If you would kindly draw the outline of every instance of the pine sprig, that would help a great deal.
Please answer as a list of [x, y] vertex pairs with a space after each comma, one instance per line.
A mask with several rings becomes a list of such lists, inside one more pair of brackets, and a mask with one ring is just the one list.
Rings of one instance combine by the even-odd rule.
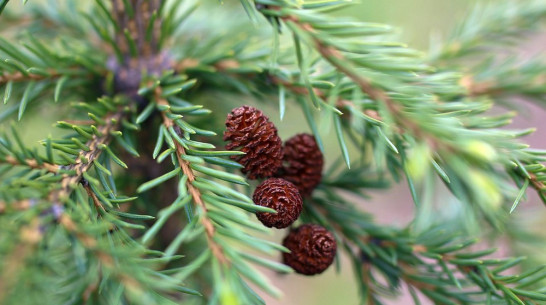
[[528, 37], [537, 32], [540, 28], [546, 15], [546, 5], [541, 1], [528, 1], [524, 2], [512, 1], [507, 1], [502, 3], [488, 4], [481, 3], [476, 5], [471, 14], [461, 23], [447, 40], [433, 45], [430, 56], [431, 60], [453, 64], [462, 59], [469, 56], [482, 56], [484, 50], [499, 47], [504, 49], [508, 45], [513, 45], [522, 39]]
[[[231, 241], [235, 240], [257, 251], [269, 253], [274, 250], [286, 250], [285, 248], [269, 242], [251, 237], [245, 230], [254, 230], [263, 231], [263, 228], [251, 222], [241, 210], [251, 211], [274, 212], [270, 209], [254, 205], [247, 196], [221, 183], [228, 182], [232, 184], [247, 185], [246, 181], [239, 176], [219, 169], [240, 168], [240, 164], [221, 158], [225, 156], [242, 154], [238, 152], [210, 150], [215, 146], [204, 142], [192, 140], [192, 136], [215, 136], [214, 132], [195, 127], [185, 117], [208, 115], [209, 110], [198, 107], [177, 97], [195, 84], [195, 80], [188, 80], [182, 75], [171, 76], [167, 75], [139, 91], [143, 94], [150, 94], [156, 109], [161, 112], [162, 122], [154, 154], [160, 163], [170, 155], [175, 167], [174, 170], [141, 185], [138, 189], [143, 192], [178, 175], [178, 198], [169, 206], [160, 212], [160, 218], [142, 239], [148, 243], [169, 217], [175, 212], [183, 207], [187, 207], [188, 202], [193, 202], [197, 215], [186, 210], [192, 220], [175, 238], [167, 248], [165, 254], [167, 258], [178, 249], [183, 242], [189, 242], [192, 235], [204, 233], [209, 248], [196, 262], [185, 268], [192, 270], [207, 262], [217, 269], [213, 277], [215, 285], [213, 294], [230, 295], [238, 291], [249, 304], [260, 304], [264, 302], [254, 294], [242, 280], [242, 276], [274, 296], [280, 293], [258, 272], [249, 272], [252, 267], [247, 263], [253, 263], [284, 272], [291, 271], [286, 266], [264, 259], [245, 254], [246, 251], [234, 246]], [[189, 272], [183, 271], [175, 276], [187, 277]], [[160, 153], [163, 145], [167, 145], [168, 149]], [[147, 117], [140, 115], [142, 123]]]
[[[546, 6], [538, 0], [524, 3], [516, 2], [507, 2], [493, 5], [489, 4], [478, 4], [470, 16], [466, 18], [446, 41], [437, 41], [432, 47], [430, 57], [431, 61], [443, 67], [456, 67], [462, 69], [468, 75], [461, 79], [461, 84], [467, 88], [468, 93], [471, 97], [484, 96], [494, 97], [498, 103], [511, 107], [509, 98], [515, 96], [523, 96], [541, 104], [544, 100], [544, 81], [540, 74], [545, 64], [543, 59], [539, 57], [525, 60], [518, 59], [514, 46], [519, 42], [528, 39], [538, 31], [546, 12]], [[500, 57], [495, 50], [503, 51]]]
[[[91, 169], [95, 168], [95, 172], [108, 171], [110, 160], [116, 160], [119, 165], [124, 165], [109, 148], [110, 141], [119, 136], [119, 129], [130, 111], [123, 103], [124, 99], [112, 100], [104, 97], [96, 106], [78, 104], [87, 110], [94, 109], [90, 116], [97, 119], [97, 127], [79, 126], [65, 122], [59, 122], [60, 127], [73, 129], [80, 138], [88, 140], [78, 140], [74, 137], [70, 138], [69, 144], [64, 140], [49, 141], [45, 143], [50, 151], [47, 158], [32, 154], [36, 159], [22, 159], [26, 161], [17, 165], [37, 170], [49, 169], [51, 164], [42, 161], [58, 163], [54, 156], [63, 156], [62, 166], [56, 164], [55, 179], [57, 183], [52, 187], [50, 192], [42, 194], [44, 202], [37, 197], [2, 203], [2, 212], [13, 217], [22, 213], [31, 213], [35, 215], [33, 222], [39, 223], [41, 229], [50, 232], [60, 227], [68, 238], [76, 239], [65, 253], [74, 253], [79, 246], [86, 250], [85, 257], [99, 264], [103, 273], [108, 275], [101, 279], [93, 275], [77, 283], [81, 290], [79, 298], [74, 295], [78, 290], [55, 296], [51, 302], [65, 302], [69, 299], [88, 301], [97, 291], [99, 286], [111, 281], [122, 288], [123, 294], [127, 299], [136, 304], [147, 304], [160, 302], [165, 299], [156, 293], [147, 293], [151, 291], [162, 291], [194, 294], [198, 294], [196, 291], [180, 286], [176, 280], [160, 274], [154, 270], [157, 253], [151, 253], [130, 238], [125, 229], [142, 229], [142, 226], [121, 219], [124, 218], [139, 221], [152, 218], [148, 216], [119, 212], [113, 205], [133, 200], [110, 193], [107, 198], [100, 187], [108, 188], [106, 183], [98, 180], [91, 175]], [[4, 147], [9, 154], [4, 158], [10, 165], [29, 152], [15, 153], [10, 142], [5, 142]], [[41, 184], [28, 185], [39, 189], [51, 182], [42, 178], [35, 180]], [[55, 278], [55, 284], [39, 293], [50, 294], [49, 290], [65, 283]], [[36, 247], [20, 259], [35, 255], [44, 249]], [[37, 242], [44, 242], [48, 235], [39, 230]], [[125, 257], [122, 264], [118, 259], [121, 254]], [[114, 249], [112, 241], [117, 241], [118, 246]], [[40, 267], [30, 264], [27, 269]], [[70, 146], [81, 147], [79, 152]], [[45, 212], [44, 216], [38, 216], [40, 211]], [[93, 209], [86, 208], [90, 202]], [[117, 294], [112, 301], [122, 296]], [[53, 150], [59, 150], [58, 154], [53, 154]], [[72, 161], [67, 163], [71, 158], [67, 156], [72, 154]], [[42, 162], [39, 167], [36, 160]], [[4, 193], [0, 192], [0, 196], [4, 198]], [[162, 284], [157, 286], [159, 278]], [[26, 226], [23, 221], [19, 226]], [[175, 255], [168, 260], [176, 259]], [[144, 258], [151, 255], [156, 257]], [[26, 196], [33, 195], [27, 192]]]
[[6, 155], [8, 156], [4, 156], [5, 160], [5, 162], [14, 166], [28, 166], [29, 168], [36, 169], [44, 169], [49, 172], [54, 173], [58, 173], [60, 166], [45, 162], [38, 162], [37, 160], [33, 159], [26, 159], [22, 162], [18, 160], [14, 157], [10, 155]]
[[[328, 191], [324, 197], [316, 196], [306, 206], [309, 219], [331, 227], [337, 234], [338, 239], [344, 244], [344, 248], [356, 267], [355, 275], [360, 283], [363, 304], [382, 304], [381, 299], [383, 295], [390, 295], [392, 291], [400, 291], [402, 281], [412, 289], [420, 290], [423, 295], [435, 303], [442, 304], [487, 304], [494, 303], [505, 304], [529, 302], [541, 302], [545, 300], [546, 294], [521, 288], [532, 286], [537, 280], [546, 276], [543, 265], [520, 275], [503, 275], [502, 273], [520, 263], [522, 258], [493, 259], [487, 258], [497, 249], [489, 249], [477, 251], [468, 251], [477, 240], [461, 240], [459, 235], [444, 229], [440, 226], [420, 234], [413, 233], [411, 228], [404, 229], [384, 228], [373, 223], [370, 216], [357, 210], [340, 196]], [[417, 295], [415, 304], [420, 304]], [[352, 217], [352, 222], [345, 221]], [[386, 283], [380, 279], [385, 277]]]
[[[118, 129], [125, 110], [121, 109], [105, 116], [105, 125], [99, 126], [93, 134], [87, 134], [91, 137], [85, 144], [85, 149], [79, 153], [74, 164], [70, 165], [68, 168], [69, 171], [74, 171], [76, 174], [62, 178], [59, 189], [51, 193], [49, 197], [52, 202], [57, 202], [65, 200], [68, 197], [73, 186], [78, 183], [82, 179], [84, 175], [105, 150], [108, 150], [107, 146], [113, 137], [112, 133]], [[85, 133], [83, 129], [81, 133]]]
[[[196, 176], [188, 161], [183, 160], [182, 158], [187, 156], [186, 152], [180, 141], [173, 141], [175, 148], [178, 162], [182, 169], [182, 173], [186, 176], [186, 186], [189, 197], [191, 196], [196, 205], [203, 213], [201, 220], [202, 224], [204, 227], [208, 243], [212, 253], [221, 264], [225, 265], [229, 264], [229, 260], [227, 259], [221, 246], [214, 241], [215, 229], [211, 220], [207, 215], [207, 208], [202, 198], [201, 191], [193, 184], [196, 179]], [[169, 110], [170, 107], [166, 99], [162, 97], [163, 93], [160, 87], [156, 87], [155, 96], [157, 106], [164, 109], [162, 113], [163, 121], [163, 125], [168, 131], [175, 130], [175, 125], [169, 117], [168, 114], [172, 114]]]
[[469, 75], [461, 80], [461, 84], [466, 87], [469, 95], [474, 97], [485, 96], [495, 98], [499, 104], [510, 108], [514, 107], [509, 100], [515, 96], [524, 97], [539, 104], [544, 103], [544, 81], [541, 73], [544, 69], [545, 63], [542, 59], [538, 58], [532, 59], [521, 63], [515, 58], [505, 59], [501, 64], [499, 59], [491, 59], [488, 63], [475, 66], [469, 65], [473, 75]]
[[[34, 104], [35, 100], [45, 93], [52, 97], [55, 102], [59, 101], [64, 96], [63, 92], [70, 90], [71, 94], [75, 94], [75, 89], [83, 85], [93, 85], [96, 77], [103, 77], [106, 73], [104, 68], [100, 68], [101, 58], [93, 54], [85, 54], [88, 50], [80, 48], [76, 52], [73, 46], [54, 45], [53, 49], [29, 34], [20, 46], [2, 39], [0, 50], [0, 89], [4, 89], [3, 101], [4, 105], [15, 99], [19, 99], [17, 103], [2, 112], [0, 116], [0, 121], [5, 120], [17, 111], [18, 120], [21, 120], [26, 110]], [[66, 50], [73, 50], [77, 54], [67, 54]], [[58, 51], [58, 47], [63, 47], [63, 51]]]
[[[463, 160], [455, 161], [459, 156], [489, 151], [487, 159], [493, 155], [512, 155], [507, 159], [498, 161], [507, 165], [527, 160], [534, 164], [540, 163], [541, 158], [532, 156], [515, 143], [512, 135], [497, 133], [498, 137], [488, 138], [475, 128], [491, 131], [495, 128], [505, 125], [509, 122], [504, 117], [488, 118], [492, 123], [486, 125], [483, 117], [469, 117], [465, 114], [459, 116], [454, 110], [453, 94], [458, 91], [464, 93], [459, 86], [455, 77], [451, 77], [443, 72], [437, 73], [419, 58], [395, 52], [375, 56], [375, 51], [369, 46], [375, 43], [360, 46], [360, 50], [354, 46], [348, 47], [351, 42], [348, 37], [355, 37], [366, 34], [375, 35], [387, 32], [388, 28], [372, 24], [356, 23], [350, 24], [361, 27], [361, 31], [346, 33], [339, 30], [348, 24], [344, 21], [330, 21], [327, 26], [321, 13], [310, 9], [300, 8], [289, 3], [280, 1], [275, 6], [270, 3], [262, 11], [263, 15], [279, 17], [297, 38], [316, 51], [322, 58], [352, 81], [352, 85], [371, 100], [379, 103], [376, 107], [385, 125], [380, 126], [378, 130], [392, 151], [400, 157], [415, 201], [420, 202], [414, 186], [424, 174], [415, 172], [414, 168], [423, 167], [423, 163], [419, 166], [415, 167], [411, 163], [422, 161], [411, 160], [413, 155], [403, 154], [405, 149], [396, 144], [399, 138], [402, 142], [408, 141], [399, 137], [410, 135], [428, 148], [429, 157], [424, 157], [422, 162], [435, 163], [434, 168], [439, 168], [443, 177], [453, 181], [447, 185], [463, 201], [476, 203], [493, 225], [499, 227], [499, 223], [492, 220], [498, 217], [490, 213], [492, 205], [497, 211], [503, 196], [511, 197], [515, 195], [501, 193], [499, 188], [493, 185], [503, 182], [484, 179], [487, 174], [472, 169], [462, 170], [465, 166]], [[455, 139], [448, 140], [445, 136], [446, 129], [439, 129], [434, 126], [449, 126], [449, 133], [464, 134], [473, 140], [464, 144]], [[470, 197], [461, 194], [455, 187], [455, 179], [466, 188], [473, 189]], [[387, 67], [380, 64], [388, 57], [393, 62], [397, 62], [398, 66]], [[428, 84], [412, 92], [404, 88], [415, 88], [414, 84], [424, 82]], [[399, 73], [399, 68], [414, 71], [413, 75]], [[472, 183], [465, 177], [469, 171], [475, 172], [470, 176]], [[444, 117], [436, 116], [441, 113], [454, 113]], [[396, 46], [391, 49], [402, 52], [403, 48]], [[420, 101], [419, 107], [414, 103], [415, 99]], [[511, 152], [506, 153], [506, 147], [510, 147]], [[374, 47], [380, 47], [382, 43], [377, 43]], [[450, 88], [448, 92], [440, 88]], [[479, 120], [479, 125], [473, 124]]]

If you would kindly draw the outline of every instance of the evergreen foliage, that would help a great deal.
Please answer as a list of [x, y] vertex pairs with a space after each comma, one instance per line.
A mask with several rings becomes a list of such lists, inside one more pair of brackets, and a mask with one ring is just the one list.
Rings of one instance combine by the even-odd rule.
[[[384, 299], [408, 290], [417, 305], [425, 298], [436, 304], [546, 304], [546, 268], [537, 262], [518, 269], [525, 257], [497, 258], [495, 249], [476, 248], [477, 239], [465, 232], [462, 222], [479, 222], [485, 230], [499, 234], [512, 229], [512, 213], [531, 190], [546, 203], [546, 151], [531, 148], [519, 139], [533, 131], [506, 128], [517, 113], [490, 114], [493, 106], [515, 107], [516, 98], [524, 97], [539, 104], [546, 102], [545, 61], [540, 57], [524, 63], [515, 59], [515, 46], [545, 27], [546, 4], [543, 0], [501, 1], [477, 7], [446, 41], [438, 41], [427, 55], [392, 39], [393, 27], [340, 17], [331, 13], [352, 4], [346, 1], [240, 0], [249, 17], [242, 21], [229, 16], [234, 8], [188, 0], [114, 0], [29, 2], [22, 12], [11, 11], [9, 0], [0, 0], [0, 127], [0, 304], [264, 304], [260, 293], [281, 294], [255, 266], [290, 274], [291, 268], [277, 261], [285, 247], [257, 236], [271, 231], [255, 220], [254, 212], [276, 212], [253, 203], [249, 196], [256, 185], [240, 175], [241, 165], [229, 158], [243, 152], [223, 150], [224, 121], [229, 110], [249, 102], [277, 103], [281, 120], [288, 109], [299, 107], [320, 148], [336, 145], [340, 156], [325, 170], [318, 188], [304, 200], [300, 222], [319, 224], [335, 234], [339, 255], [350, 257], [363, 304], [383, 304]], [[367, 190], [389, 187], [391, 183], [408, 183], [417, 212], [415, 222], [404, 228], [379, 225], [355, 203], [368, 198]], [[437, 188], [445, 186], [468, 212], [458, 223], [439, 223], [419, 227], [421, 212]], [[26, 121], [38, 118], [44, 109], [57, 111], [66, 119], [56, 122], [57, 132], [34, 145], [20, 135]], [[512, 233], [519, 243], [543, 241], [520, 227]], [[319, 125], [335, 130], [327, 139], [320, 134]]]

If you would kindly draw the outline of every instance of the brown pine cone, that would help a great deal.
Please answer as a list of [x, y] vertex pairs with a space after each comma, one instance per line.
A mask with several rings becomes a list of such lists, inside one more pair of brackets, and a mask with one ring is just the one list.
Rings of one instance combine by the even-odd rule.
[[313, 275], [321, 273], [327, 269], [332, 263], [335, 257], [337, 249], [336, 241], [332, 233], [321, 226], [313, 224], [305, 224], [289, 232], [283, 241], [283, 245], [291, 251], [291, 253], [283, 253], [284, 263], [292, 268], [298, 273], [306, 275]]
[[245, 105], [234, 109], [228, 115], [226, 122], [226, 128], [223, 139], [230, 142], [225, 146], [229, 150], [239, 149], [247, 154], [231, 157], [245, 167], [241, 170], [250, 179], [270, 177], [275, 173], [282, 164], [282, 142], [273, 123], [259, 110], [253, 107]]
[[275, 213], [260, 212], [256, 213], [257, 217], [265, 226], [279, 228], [279, 229], [287, 227], [297, 220], [302, 210], [303, 204], [302, 198], [297, 188], [291, 183], [283, 179], [277, 178], [269, 178], [260, 184], [255, 190], [253, 196], [254, 203], [258, 205], [271, 208], [277, 211], [276, 215]]
[[320, 183], [322, 176], [322, 171], [324, 162], [322, 153], [317, 144], [313, 135], [303, 133], [294, 136], [285, 142], [283, 151], [284, 155], [283, 159], [286, 164], [276, 174], [277, 177], [281, 177], [293, 183], [300, 191], [303, 198], [309, 196], [316, 186]]

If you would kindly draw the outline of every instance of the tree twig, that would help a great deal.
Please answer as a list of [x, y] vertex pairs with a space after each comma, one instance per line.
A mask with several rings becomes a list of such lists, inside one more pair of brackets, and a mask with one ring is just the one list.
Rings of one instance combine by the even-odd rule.
[[[307, 96], [310, 94], [307, 88], [305, 87], [283, 79], [266, 70], [265, 72], [271, 81], [277, 86], [282, 85], [296, 95], [302, 95]], [[231, 58], [229, 59], [223, 59], [208, 66], [219, 71], [226, 71], [229, 75], [229, 68], [238, 68], [242, 64], [235, 59]], [[203, 65], [198, 59], [192, 58], [185, 58], [177, 63], [174, 68], [177, 73], [183, 73], [187, 70], [193, 68]], [[336, 102], [336, 107], [341, 109], [351, 107], [356, 109], [354, 104], [352, 101], [339, 97]], [[382, 120], [378, 112], [370, 109], [367, 109], [362, 111], [366, 115], [377, 120]], [[326, 91], [316, 88], [312, 88], [315, 95], [325, 101], [326, 101], [328, 97]], [[242, 74], [246, 77], [251, 77], [256, 76], [255, 71]], [[240, 76], [240, 74], [233, 76]]]
[[485, 95], [491, 95], [489, 96], [501, 94], [502, 90], [495, 88], [495, 81], [488, 81], [478, 82], [470, 75], [466, 75], [462, 77], [459, 83], [467, 90], [469, 96], [474, 97]]
[[21, 72], [16, 72], [12, 74], [5, 74], [0, 75], [0, 84], [3, 84], [9, 82], [21, 82], [35, 80], [41, 80], [46, 79], [57, 78], [62, 76], [62, 74], [57, 71], [53, 69], [48, 69], [47, 71], [49, 75], [38, 74], [30, 73], [24, 74]]
[[56, 205], [60, 205], [66, 199], [77, 184], [82, 178], [84, 173], [87, 172], [97, 158], [101, 155], [102, 151], [101, 146], [109, 143], [112, 138], [111, 132], [115, 130], [120, 125], [124, 110], [118, 110], [118, 111], [110, 115], [105, 118], [106, 124], [97, 128], [101, 136], [94, 134], [90, 140], [86, 142], [86, 146], [89, 147], [89, 151], [82, 150], [76, 158], [73, 165], [68, 166], [67, 171], [75, 171], [75, 174], [65, 176], [60, 182], [61, 187], [51, 192], [48, 199]]
[[105, 210], [104, 206], [102, 204], [96, 195], [89, 186], [90, 185], [85, 185], [84, 188], [86, 191], [88, 195], [92, 200], [94, 205], [98, 212], [99, 211], [104, 212]]
[[[221, 246], [214, 240], [215, 230], [214, 225], [207, 215], [208, 210], [202, 198], [200, 190], [193, 185], [195, 179], [195, 175], [188, 162], [182, 159], [182, 156], [186, 155], [185, 148], [176, 141], [174, 141], [176, 148], [176, 153], [177, 159], [181, 167], [182, 171], [188, 178], [186, 184], [188, 191], [196, 205], [201, 209], [203, 214], [201, 218], [201, 221], [205, 229], [208, 244], [213, 254], [221, 264], [229, 264], [229, 260], [226, 256]], [[161, 97], [161, 88], [157, 86], [155, 93], [156, 102], [160, 105], [168, 105], [168, 103], [165, 99]], [[163, 124], [167, 130], [175, 125], [163, 110], [162, 112]]]
[[[127, 31], [127, 35], [135, 42], [139, 58], [147, 57], [158, 53], [158, 47], [161, 19], [157, 18], [152, 26], [151, 35], [148, 40], [146, 36], [147, 29], [153, 15], [157, 10], [163, 0], [131, 0], [127, 1], [119, 0], [112, 0], [112, 8], [114, 17], [118, 26], [115, 37], [117, 43], [123, 55], [128, 56], [130, 53], [130, 43], [127, 38], [125, 31]], [[124, 5], [129, 4], [129, 8]]]
[[24, 162], [20, 162], [19, 160], [12, 156], [6, 156], [5, 158], [5, 162], [12, 165], [16, 166], [20, 165], [21, 166], [27, 166], [33, 169], [44, 169], [52, 173], [57, 173], [61, 167], [58, 165], [45, 162], [39, 163], [37, 160], [33, 159], [25, 159]]

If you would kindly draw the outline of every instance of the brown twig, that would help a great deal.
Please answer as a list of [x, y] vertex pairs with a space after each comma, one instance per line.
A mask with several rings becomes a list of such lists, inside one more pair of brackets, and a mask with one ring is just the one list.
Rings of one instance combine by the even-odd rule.
[[101, 146], [109, 143], [112, 138], [111, 132], [115, 130], [119, 125], [123, 116], [123, 110], [119, 110], [105, 118], [106, 124], [98, 127], [98, 130], [101, 136], [93, 135], [91, 139], [85, 145], [90, 148], [87, 152], [82, 150], [76, 158], [73, 164], [68, 167], [67, 170], [76, 172], [72, 175], [66, 175], [60, 182], [61, 187], [51, 192], [48, 199], [55, 204], [60, 205], [69, 195], [75, 186], [81, 181], [83, 174], [89, 170], [95, 160], [101, 155], [102, 151]]
[[460, 79], [459, 84], [466, 89], [469, 96], [473, 97], [485, 95], [496, 95], [502, 92], [495, 87], [495, 81], [488, 81], [478, 82], [470, 75], [466, 75]]
[[85, 185], [84, 188], [86, 191], [88, 195], [92, 200], [94, 205], [98, 212], [99, 211], [105, 211], [105, 209], [104, 207], [96, 195], [89, 186], [90, 185]]
[[8, 156], [6, 157], [5, 158], [5, 162], [14, 166], [18, 166], [19, 165], [23, 166], [27, 166], [33, 169], [44, 169], [52, 173], [57, 173], [60, 169], [59, 165], [43, 162], [40, 164], [37, 160], [33, 159], [25, 159], [24, 162], [20, 162], [19, 160], [12, 156]]
[[448, 150], [456, 149], [450, 144], [445, 142], [439, 141], [435, 135], [421, 128], [414, 119], [404, 114], [403, 110], [401, 105], [393, 100], [385, 91], [380, 88], [374, 86], [366, 79], [358, 73], [355, 69], [343, 63], [348, 61], [341, 52], [332, 46], [327, 44], [315, 36], [315, 30], [310, 24], [300, 21], [297, 17], [289, 15], [281, 17], [286, 23], [292, 23], [297, 26], [302, 30], [310, 34], [315, 45], [315, 49], [321, 54], [323, 58], [339, 71], [344, 74], [354, 82], [359, 87], [362, 92], [366, 94], [372, 99], [376, 101], [381, 102], [386, 106], [397, 125], [398, 131], [406, 130], [410, 131], [416, 138], [420, 138], [427, 142], [430, 146], [437, 149], [442, 147]]
[[62, 76], [59, 72], [53, 69], [48, 69], [47, 71], [49, 75], [37, 74], [30, 73], [24, 74], [21, 72], [16, 72], [12, 74], [4, 74], [0, 75], [0, 84], [3, 84], [9, 82], [19, 82], [35, 80], [39, 80], [55, 78]]
[[[309, 95], [310, 93], [308, 89], [304, 87], [282, 79], [272, 75], [271, 80], [277, 85], [281, 85], [288, 89], [295, 94], [300, 95]], [[344, 108], [350, 108], [357, 109], [352, 101], [339, 97], [336, 101], [336, 107], [343, 109]], [[381, 117], [377, 111], [368, 109], [362, 111], [364, 115], [368, 116], [376, 120], [381, 121]], [[313, 92], [316, 96], [325, 101], [328, 99], [327, 93], [317, 88], [313, 88]]]
[[[162, 0], [131, 0], [127, 1], [119, 0], [112, 0], [112, 5], [113, 15], [116, 21], [117, 27], [115, 38], [121, 52], [127, 57], [130, 53], [130, 49], [129, 42], [125, 35], [124, 31], [127, 30], [129, 36], [135, 42], [139, 58], [147, 57], [158, 53], [158, 46], [160, 31], [161, 18], [157, 18], [152, 26], [152, 30], [151, 37], [147, 38], [146, 33], [153, 14], [158, 10]], [[126, 2], [131, 6], [130, 8], [124, 7]], [[133, 11], [132, 17], [127, 11]]]
[[367, 263], [363, 263], [361, 269], [362, 267], [363, 282], [365, 283], [368, 290], [367, 299], [367, 304], [370, 305], [375, 305], [374, 293], [375, 293], [373, 286], [373, 283], [371, 279], [371, 264]]
[[529, 181], [529, 183], [539, 194], [544, 192], [545, 190], [546, 192], [546, 184], [538, 179], [538, 177], [533, 173], [529, 173], [527, 176], [523, 170], [515, 170], [516, 174], [520, 176], [521, 178], [530, 180]]
[[[307, 88], [289, 81], [280, 78], [272, 74], [268, 74], [269, 79], [276, 85], [282, 85], [296, 95], [302, 95], [306, 96], [310, 94]], [[199, 60], [192, 58], [185, 58], [176, 64], [174, 68], [177, 73], [183, 73], [188, 69], [194, 68], [203, 64]], [[219, 71], [229, 71], [229, 69], [241, 67], [241, 63], [234, 59], [223, 59], [209, 66]], [[346, 108], [350, 108], [357, 109], [352, 101], [338, 97], [335, 106], [341, 109]], [[381, 117], [377, 111], [368, 109], [362, 111], [364, 115], [368, 116], [376, 120], [381, 121]], [[326, 101], [328, 97], [326, 92], [317, 88], [313, 88], [313, 93], [318, 97], [325, 101]], [[247, 76], [254, 76], [254, 72], [249, 72]]]
[[530, 172], [530, 176], [529, 181], [532, 186], [536, 190], [540, 192], [544, 191], [546, 189], [546, 185], [542, 182], [538, 180], [536, 175], [531, 173]]
[[103, 76], [109, 72], [107, 70], [100, 67], [98, 67], [93, 71], [86, 71], [86, 74], [79, 74], [80, 70], [78, 69], [83, 67], [72, 66], [67, 68], [67, 70], [74, 73], [62, 73], [59, 71], [51, 68], [46, 70], [47, 74], [48, 75], [31, 73], [24, 74], [21, 72], [10, 73], [4, 74], [0, 74], [0, 85], [10, 82], [16, 82], [35, 81], [56, 79], [66, 75], [73, 76], [73, 77], [80, 76], [90, 79], [96, 74], [99, 74]]
[[435, 143], [437, 141], [430, 135], [425, 135], [420, 127], [412, 120], [407, 118], [403, 113], [400, 106], [390, 98], [386, 92], [374, 86], [355, 71], [346, 67], [346, 66], [339, 64], [339, 60], [343, 60], [339, 52], [333, 48], [325, 45], [316, 39], [318, 50], [324, 57], [327, 60], [340, 71], [353, 80], [358, 87], [372, 99], [374, 100], [383, 102], [399, 126], [404, 127], [412, 132], [416, 137], [425, 138], [431, 143]]
[[[119, 125], [123, 116], [123, 110], [110, 115], [105, 119], [106, 124], [97, 128], [102, 136], [94, 135], [86, 144], [90, 151], [81, 151], [74, 161], [74, 163], [66, 168], [66, 172], [75, 172], [72, 175], [64, 174], [60, 182], [61, 187], [50, 192], [48, 198], [53, 205], [60, 206], [68, 197], [73, 189], [81, 180], [85, 171], [86, 173], [93, 164], [93, 161], [97, 159], [102, 152], [100, 147], [109, 143], [112, 136], [110, 132], [115, 130]], [[39, 164], [35, 159], [27, 159], [22, 163], [12, 156], [7, 156], [5, 159], [6, 162], [13, 165], [25, 165], [35, 169], [44, 169], [54, 173], [59, 173], [60, 166], [55, 164], [45, 163]], [[20, 200], [9, 206], [17, 210], [26, 210], [32, 206], [30, 200]], [[7, 206], [4, 202], [0, 201], [0, 214], [6, 210]]]
[[[202, 198], [200, 190], [193, 185], [195, 178], [195, 174], [191, 168], [188, 161], [183, 160], [181, 156], [187, 155], [186, 154], [184, 147], [175, 141], [177, 159], [181, 167], [182, 171], [188, 178], [186, 184], [188, 191], [196, 205], [201, 209], [203, 214], [201, 218], [201, 221], [204, 227], [208, 243], [213, 255], [217, 258], [220, 263], [225, 264], [229, 264], [229, 261], [220, 245], [214, 240], [215, 228], [211, 220], [207, 216], [208, 209]], [[163, 124], [167, 130], [174, 126], [173, 120], [169, 119], [165, 111], [162, 111]], [[161, 88], [157, 87], [155, 92], [156, 102], [160, 105], [168, 105], [168, 103], [165, 99], [161, 97]]]

